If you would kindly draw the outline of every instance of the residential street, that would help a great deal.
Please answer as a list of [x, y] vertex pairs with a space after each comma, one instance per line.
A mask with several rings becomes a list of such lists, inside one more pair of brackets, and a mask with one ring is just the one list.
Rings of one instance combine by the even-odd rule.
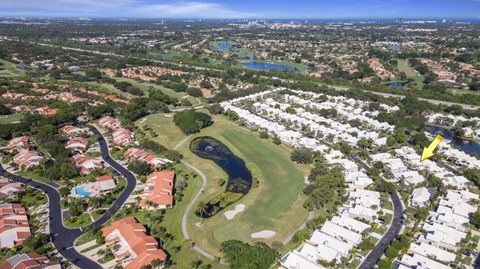
[[[382, 238], [361, 264], [358, 268], [361, 269], [367, 269], [374, 268], [377, 262], [381, 259], [385, 252], [399, 233], [402, 227], [402, 222], [403, 208], [398, 192], [393, 193], [388, 193], [393, 203], [393, 208], [394, 214], [389, 228]], [[371, 168], [356, 156], [355, 155], [351, 157], [356, 163], [368, 170]]]
[[[90, 269], [101, 269], [102, 267], [97, 263], [80, 254], [73, 248], [74, 242], [82, 233], [81, 228], [72, 229], [64, 227], [62, 217], [60, 202], [60, 195], [56, 189], [50, 185], [42, 183], [18, 176], [8, 172], [0, 164], [0, 174], [23, 184], [29, 185], [42, 191], [48, 196], [49, 204], [49, 213], [51, 237], [53, 243], [62, 256], [70, 261], [75, 265], [81, 268]], [[104, 137], [96, 128], [92, 127], [92, 131], [97, 135], [99, 142], [103, 160], [124, 176], [127, 181], [127, 185], [122, 193], [106, 212], [106, 213], [91, 225], [99, 227], [105, 223], [121, 208], [135, 188], [136, 184], [136, 179], [134, 175], [124, 167], [110, 157], [107, 143]]]

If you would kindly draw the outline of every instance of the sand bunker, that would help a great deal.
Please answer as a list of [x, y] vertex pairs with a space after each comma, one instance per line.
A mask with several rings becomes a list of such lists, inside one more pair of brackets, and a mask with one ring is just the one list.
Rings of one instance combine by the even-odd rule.
[[276, 233], [274, 231], [268, 230], [264, 230], [259, 232], [253, 233], [252, 232], [251, 237], [257, 239], [266, 239], [274, 237]]
[[245, 209], [245, 205], [243, 204], [237, 204], [234, 209], [226, 211], [224, 214], [227, 220], [231, 220], [232, 219], [239, 213], [243, 212]]

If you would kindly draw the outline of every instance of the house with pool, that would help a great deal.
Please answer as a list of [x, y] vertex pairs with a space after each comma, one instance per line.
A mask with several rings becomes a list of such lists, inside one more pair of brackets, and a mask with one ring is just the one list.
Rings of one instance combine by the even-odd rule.
[[96, 181], [81, 184], [75, 187], [71, 191], [71, 196], [76, 198], [89, 197], [94, 197], [102, 194], [112, 190], [116, 188], [116, 183], [114, 179], [111, 175], [106, 175], [104, 176], [96, 177]]

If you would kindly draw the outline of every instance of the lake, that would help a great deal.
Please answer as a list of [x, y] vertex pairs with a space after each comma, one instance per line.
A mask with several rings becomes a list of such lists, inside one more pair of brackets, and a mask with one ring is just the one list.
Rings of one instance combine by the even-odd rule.
[[231, 45], [227, 42], [221, 42], [219, 45], [218, 51], [225, 51], [229, 50], [230, 46]]
[[401, 49], [401, 45], [390, 45], [386, 47], [388, 49], [394, 51], [399, 51]]
[[404, 82], [391, 82], [386, 84], [389, 86], [387, 87], [394, 88], [404, 89], [406, 85]]
[[208, 136], [195, 138], [190, 145], [190, 150], [198, 156], [204, 159], [212, 160], [216, 164], [225, 171], [228, 176], [225, 192], [218, 195], [208, 202], [202, 212], [196, 211], [196, 215], [204, 217], [211, 217], [226, 207], [242, 198], [246, 194], [248, 193], [252, 185], [252, 175], [250, 171], [246, 166], [244, 161], [240, 158], [233, 154], [231, 150], [217, 139]]
[[425, 130], [434, 135], [439, 134], [443, 136], [446, 141], [450, 143], [455, 147], [465, 152], [474, 155], [480, 155], [480, 145], [478, 142], [472, 141], [463, 140], [456, 137], [455, 132], [452, 130], [435, 126], [427, 125], [424, 128]]
[[280, 64], [276, 64], [263, 62], [256, 62], [250, 61], [252, 62], [245, 62], [239, 63], [246, 68], [250, 69], [263, 70], [285, 70], [299, 72], [297, 68], [290, 66]]
[[25, 66], [19, 65], [17, 66], [16, 67], [16, 68], [24, 71], [28, 70], [29, 68]]

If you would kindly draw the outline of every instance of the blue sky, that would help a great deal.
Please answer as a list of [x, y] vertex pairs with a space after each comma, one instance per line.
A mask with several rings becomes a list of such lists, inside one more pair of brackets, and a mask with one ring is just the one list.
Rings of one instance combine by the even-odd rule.
[[393, 18], [397, 17], [414, 18], [441, 18], [445, 17], [464, 18], [480, 18], [480, 0], [237, 0], [233, 1], [223, 0], [141, 0], [0, 0], [0, 16], [46, 16], [69, 17], [96, 17], [143, 18], [276, 18]]

